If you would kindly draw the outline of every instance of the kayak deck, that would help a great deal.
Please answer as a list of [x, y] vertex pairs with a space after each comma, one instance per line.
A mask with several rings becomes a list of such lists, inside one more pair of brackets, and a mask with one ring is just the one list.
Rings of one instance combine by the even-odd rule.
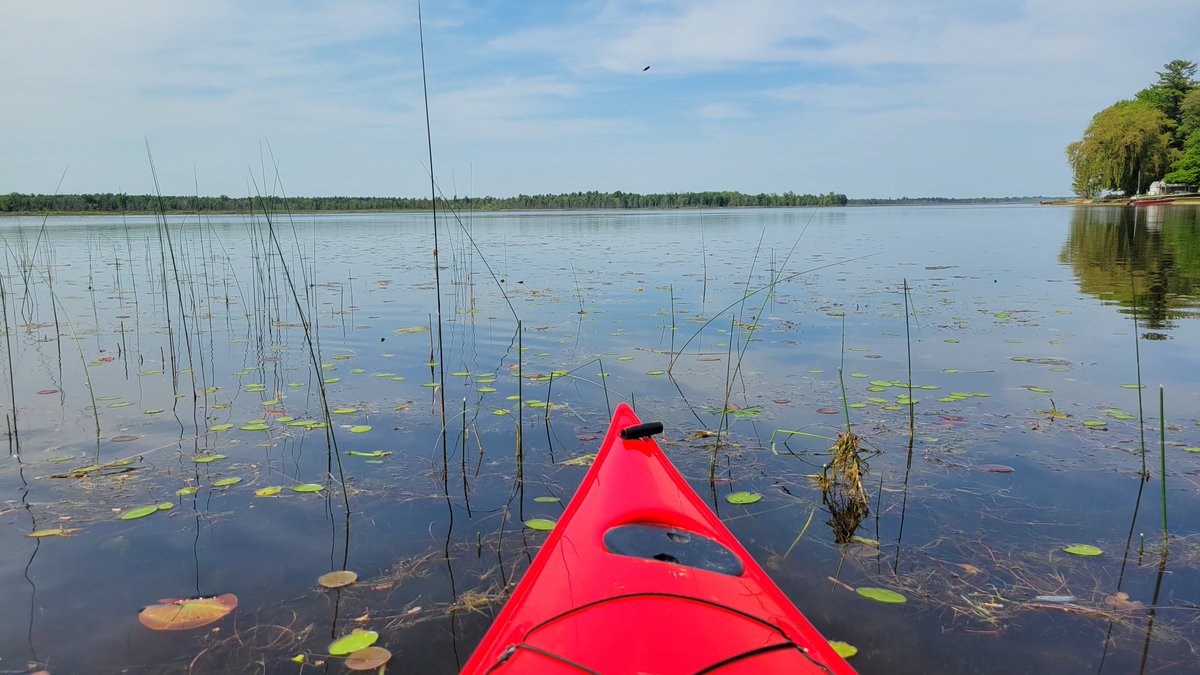
[[623, 404], [617, 410], [598, 456], [536, 558], [462, 672], [467, 673], [854, 673], [786, 597], [678, 473], [651, 437], [621, 438], [621, 430], [641, 425], [631, 408]]

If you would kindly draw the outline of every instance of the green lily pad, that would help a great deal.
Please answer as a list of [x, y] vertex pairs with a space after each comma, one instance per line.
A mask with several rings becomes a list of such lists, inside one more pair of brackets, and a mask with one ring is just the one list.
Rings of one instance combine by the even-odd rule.
[[761, 494], [750, 492], [740, 491], [729, 494], [725, 497], [726, 501], [731, 504], [743, 505], [756, 503], [762, 499], [762, 495]]
[[868, 375], [863, 373], [850, 373], [849, 376], [853, 378], [862, 379], [864, 379], [868, 377]]
[[121, 408], [130, 406], [133, 404], [130, 402], [116, 402], [108, 405], [107, 407], [112, 408]]
[[354, 632], [331, 643], [328, 649], [330, 654], [336, 656], [344, 656], [367, 648], [374, 644], [378, 638], [378, 632], [356, 629]]
[[858, 652], [857, 647], [842, 641], [829, 641], [828, 643], [834, 650], [837, 654], [843, 658], [849, 658], [855, 656]]
[[1087, 420], [1082, 422], [1083, 426], [1092, 427], [1101, 427], [1106, 426], [1107, 422], [1103, 420]]
[[352, 427], [349, 429], [350, 433], [365, 433], [371, 431], [372, 427], [369, 425], [358, 425]]
[[478, 387], [476, 390], [481, 393], [496, 393], [497, 389], [490, 387]]
[[212, 483], [213, 487], [227, 487], [238, 483], [242, 481], [242, 478], [238, 477], [229, 477], [231, 478], [226, 478], [215, 481]]
[[1076, 545], [1066, 546], [1062, 550], [1069, 554], [1078, 556], [1089, 557], [1094, 557], [1102, 555], [1103, 551], [1099, 548], [1092, 545], [1080, 544], [1074, 544]]
[[162, 409], [145, 409], [143, 412], [148, 415], [159, 414], [165, 411]]
[[1144, 389], [1146, 385], [1132, 384], [1122, 384], [1120, 388], [1129, 389], [1134, 389], [1132, 390], [1140, 389]]
[[342, 408], [337, 408], [330, 411], [334, 414], [353, 414], [358, 412], [358, 408], [347, 407]]
[[256, 490], [254, 495], [262, 497], [278, 495], [282, 491], [282, 487], [278, 486], [269, 486]]
[[300, 484], [296, 485], [291, 488], [294, 492], [301, 493], [313, 493], [318, 492], [324, 489], [323, 485], [312, 483], [308, 483], [306, 484]]
[[217, 454], [209, 455], [192, 458], [192, 462], [199, 464], [210, 463], [227, 457], [225, 455]]
[[221, 424], [213, 425], [210, 429], [210, 431], [220, 431], [232, 429], [234, 425], [232, 424], [225, 423]]
[[660, 376], [666, 373], [664, 372], [666, 371], [661, 370], [653, 370], [647, 372], [647, 375], [656, 376]]
[[172, 509], [175, 505], [169, 502], [164, 502], [157, 504], [157, 510], [163, 511]]
[[386, 451], [378, 451], [380, 450], [366, 452], [351, 450], [347, 454], [351, 456], [366, 457], [376, 458], [390, 455], [393, 453]]
[[178, 496], [184, 496], [194, 494], [198, 491], [198, 488], [193, 486], [189, 486], [178, 489], [175, 493]]
[[534, 498], [534, 501], [538, 503], [558, 503], [561, 501], [560, 498], [552, 496], [539, 496]]
[[524, 522], [525, 527], [537, 531], [549, 531], [553, 529], [556, 524], [556, 522], [552, 520], [539, 518], [532, 518], [525, 521]]
[[155, 505], [144, 506], [136, 508], [123, 512], [120, 516], [120, 520], [129, 520], [141, 518], [149, 515], [158, 511], [159, 509], [158, 504], [153, 504]]
[[860, 587], [855, 589], [858, 594], [864, 597], [884, 603], [897, 604], [905, 603], [907, 599], [902, 595], [893, 591], [886, 589], [871, 587]]
[[269, 430], [269, 425], [262, 423], [252, 423], [250, 424], [245, 424], [240, 427], [241, 430], [250, 431], [262, 431]]

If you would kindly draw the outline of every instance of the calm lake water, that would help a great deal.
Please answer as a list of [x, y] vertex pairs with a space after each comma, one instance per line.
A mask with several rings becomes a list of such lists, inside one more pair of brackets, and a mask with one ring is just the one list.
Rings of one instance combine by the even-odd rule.
[[[391, 672], [455, 673], [546, 536], [522, 526], [527, 518], [556, 518], [577, 486], [617, 401], [633, 401], [642, 418], [665, 422], [664, 450], [825, 637], [858, 647], [850, 663], [863, 672], [1183, 672], [1194, 665], [1200, 628], [1200, 211], [1191, 207], [1086, 209], [991, 206], [768, 210], [491, 214], [440, 222], [441, 340], [429, 215], [363, 215], [194, 218], [67, 218], [3, 220], [4, 379], [0, 386], [9, 444], [0, 468], [0, 672], [117, 673], [345, 671], [326, 650], [333, 639], [364, 627], [394, 654]], [[838, 543], [815, 482], [846, 413], [872, 455], [864, 482], [871, 507], [849, 543]], [[138, 623], [139, 610], [161, 599], [228, 594], [239, 598], [233, 614], [201, 629], [155, 632]], [[323, 591], [317, 577], [342, 567], [359, 573], [356, 585]], [[881, 604], [851, 591], [876, 586], [905, 595], [905, 604]], [[1168, 547], [1163, 546], [1161, 453], [1165, 449]], [[744, 489], [764, 496], [752, 505], [729, 505], [724, 496]], [[1067, 554], [1075, 544], [1096, 546], [1098, 557]], [[162, 509], [138, 519], [120, 517], [151, 504]]]

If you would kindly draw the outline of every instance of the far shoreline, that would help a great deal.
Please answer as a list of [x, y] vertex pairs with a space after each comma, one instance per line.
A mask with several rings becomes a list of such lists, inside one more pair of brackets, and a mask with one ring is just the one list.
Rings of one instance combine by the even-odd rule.
[[[756, 210], [858, 208], [896, 206], [931, 206], [1008, 205], [1076, 205], [1074, 200], [1055, 199], [1049, 200], [1043, 197], [1020, 197], [1016, 198], [960, 198], [869, 199], [851, 200], [841, 205], [805, 205], [787, 206], [765, 205], [648, 207], [519, 208], [509, 209], [437, 209], [437, 213], [450, 213], [503, 214], [508, 213], [533, 214], [580, 213], [599, 212], [608, 213], [641, 212]], [[51, 211], [24, 211], [0, 212], [0, 218], [33, 217], [106, 217], [123, 216], [138, 217], [164, 215], [163, 211], [153, 210], [123, 211], [95, 210], [55, 210]], [[428, 215], [434, 212], [430, 209], [347, 209], [279, 210], [269, 212], [274, 216], [397, 214]], [[263, 215], [263, 210], [199, 210], [167, 209], [166, 216], [242, 215]], [[1096, 205], [1114, 205], [1110, 202]]]

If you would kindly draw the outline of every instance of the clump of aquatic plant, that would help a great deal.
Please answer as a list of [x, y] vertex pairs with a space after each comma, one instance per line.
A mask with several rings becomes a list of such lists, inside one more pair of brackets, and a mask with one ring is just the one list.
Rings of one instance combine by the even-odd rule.
[[817, 481], [822, 493], [822, 501], [828, 507], [831, 517], [829, 524], [834, 529], [836, 543], [843, 544], [851, 542], [856, 531], [869, 512], [869, 502], [863, 483], [863, 476], [869, 469], [861, 447], [862, 439], [850, 430], [840, 433], [830, 451], [832, 458], [825, 466]]

